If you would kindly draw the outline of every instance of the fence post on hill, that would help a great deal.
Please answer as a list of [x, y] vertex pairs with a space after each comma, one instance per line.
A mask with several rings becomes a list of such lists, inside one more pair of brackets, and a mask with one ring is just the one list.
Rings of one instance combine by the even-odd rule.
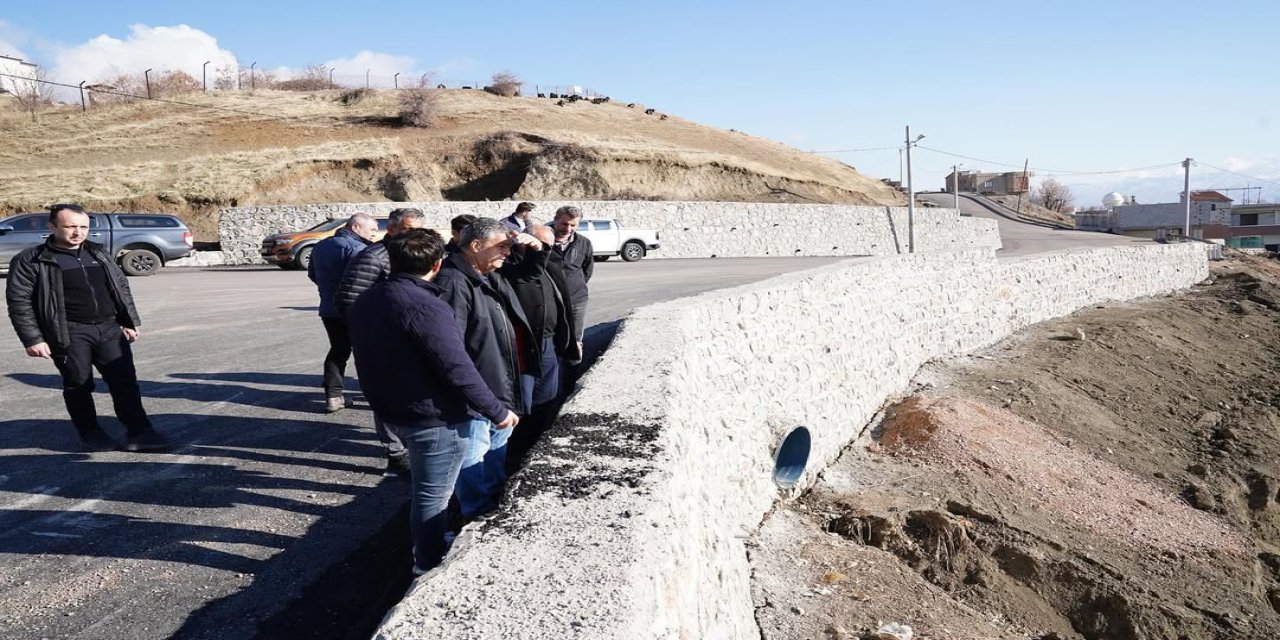
[[152, 99], [152, 92], [150, 79], [149, 74], [151, 73], [152, 69], [149, 68], [145, 70], [144, 74], [147, 96], [148, 100]]

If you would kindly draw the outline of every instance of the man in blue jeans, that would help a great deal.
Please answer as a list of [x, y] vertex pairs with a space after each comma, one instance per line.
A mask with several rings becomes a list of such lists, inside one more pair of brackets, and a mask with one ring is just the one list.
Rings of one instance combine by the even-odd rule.
[[477, 420], [507, 432], [518, 423], [518, 416], [493, 394], [467, 353], [452, 308], [440, 298], [441, 290], [434, 282], [444, 256], [444, 241], [434, 230], [414, 229], [390, 239], [386, 245], [392, 275], [386, 280], [373, 285], [356, 300], [347, 313], [359, 380], [372, 409], [406, 443], [412, 488], [410, 523], [414, 543], [415, 573], [421, 575], [438, 564], [446, 552], [446, 508], [470, 445], [473, 425]]
[[[496, 219], [479, 217], [460, 234], [458, 249], [446, 257], [436, 282], [442, 289], [442, 299], [453, 308], [455, 324], [462, 332], [466, 349], [480, 374], [497, 398], [523, 415], [529, 410], [521, 401], [520, 376], [524, 373], [539, 375], [541, 362], [540, 344], [533, 334], [523, 310], [507, 279], [498, 273], [510, 255], [514, 245], [520, 254], [542, 251], [542, 243], [532, 236], [512, 231]], [[471, 433], [472, 441], [455, 490], [463, 520], [472, 520], [496, 508], [506, 479], [506, 445], [512, 431], [498, 428], [478, 416]]]

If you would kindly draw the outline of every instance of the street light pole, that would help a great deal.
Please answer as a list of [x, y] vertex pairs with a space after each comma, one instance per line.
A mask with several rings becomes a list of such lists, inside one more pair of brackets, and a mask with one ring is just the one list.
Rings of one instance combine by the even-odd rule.
[[1193, 158], [1186, 158], [1183, 163], [1184, 171], [1184, 194], [1185, 212], [1184, 235], [1189, 237], [1191, 234], [1191, 194], [1189, 187], [1190, 181], [1190, 170]]
[[202, 66], [202, 90], [207, 93], [207, 66], [212, 61], [205, 61]]
[[400, 74], [398, 71], [393, 77], [393, 84], [395, 89], [398, 90], [398, 77]]
[[908, 193], [908, 247], [909, 253], [914, 253], [914, 213], [915, 209], [914, 200], [914, 191], [912, 179], [911, 148], [914, 144], [925, 137], [922, 133], [913, 140], [911, 137], [909, 124], [906, 128], [906, 177]]

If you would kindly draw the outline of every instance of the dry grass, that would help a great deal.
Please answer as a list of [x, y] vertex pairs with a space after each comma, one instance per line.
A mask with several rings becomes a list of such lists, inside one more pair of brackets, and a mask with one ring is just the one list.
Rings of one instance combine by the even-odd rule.
[[[181, 100], [217, 109], [184, 107], [148, 102], [100, 106], [82, 114], [77, 106], [45, 110], [37, 124], [16, 110], [0, 108], [0, 213], [68, 198], [110, 201], [150, 195], [189, 200], [182, 212], [229, 202], [258, 201], [258, 186], [304, 162], [402, 157], [412, 171], [424, 175], [439, 172], [446, 156], [468, 158], [473, 145], [498, 131], [509, 130], [522, 139], [575, 145], [582, 155], [642, 168], [645, 163], [662, 162], [667, 169], [721, 168], [830, 188], [833, 193], [854, 194], [830, 201], [901, 202], [899, 194], [841, 163], [763, 139], [703, 126], [675, 117], [663, 122], [617, 103], [594, 105], [584, 102], [558, 108], [551, 100], [500, 97], [474, 90], [437, 91], [437, 126], [429, 129], [388, 126], [399, 122], [400, 100], [391, 92], [377, 92], [352, 105], [341, 104], [338, 91], [307, 92], [260, 90], [251, 95], [245, 92], [187, 94]], [[320, 194], [290, 192], [288, 202], [312, 201]]]

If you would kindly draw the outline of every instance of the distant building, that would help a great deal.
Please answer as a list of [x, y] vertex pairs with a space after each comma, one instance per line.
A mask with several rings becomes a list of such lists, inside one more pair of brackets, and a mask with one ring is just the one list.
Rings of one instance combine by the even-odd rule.
[[955, 190], [956, 182], [960, 183], [958, 191], [995, 195], [1016, 195], [1026, 193], [1030, 190], [1029, 183], [1034, 173], [1013, 172], [995, 173], [984, 173], [976, 171], [954, 171], [945, 178], [946, 191], [950, 192]]
[[[1175, 203], [1137, 204], [1130, 199], [1130, 204], [1117, 205], [1109, 212], [1082, 212], [1076, 216], [1077, 228], [1089, 230], [1106, 231], [1129, 236], [1155, 238], [1171, 234], [1183, 234], [1187, 219], [1186, 203], [1180, 196], [1180, 201]], [[1191, 236], [1203, 239], [1225, 239], [1231, 237], [1232, 199], [1216, 191], [1192, 191], [1191, 196], [1190, 223]]]
[[34, 81], [38, 76], [38, 65], [15, 57], [0, 55], [0, 78], [0, 93], [13, 93], [29, 91], [30, 81]]
[[1280, 251], [1280, 204], [1251, 204], [1247, 205], [1237, 205], [1232, 208], [1230, 214], [1230, 236], [1227, 242], [1229, 246], [1244, 248], [1262, 248], [1271, 251]]

